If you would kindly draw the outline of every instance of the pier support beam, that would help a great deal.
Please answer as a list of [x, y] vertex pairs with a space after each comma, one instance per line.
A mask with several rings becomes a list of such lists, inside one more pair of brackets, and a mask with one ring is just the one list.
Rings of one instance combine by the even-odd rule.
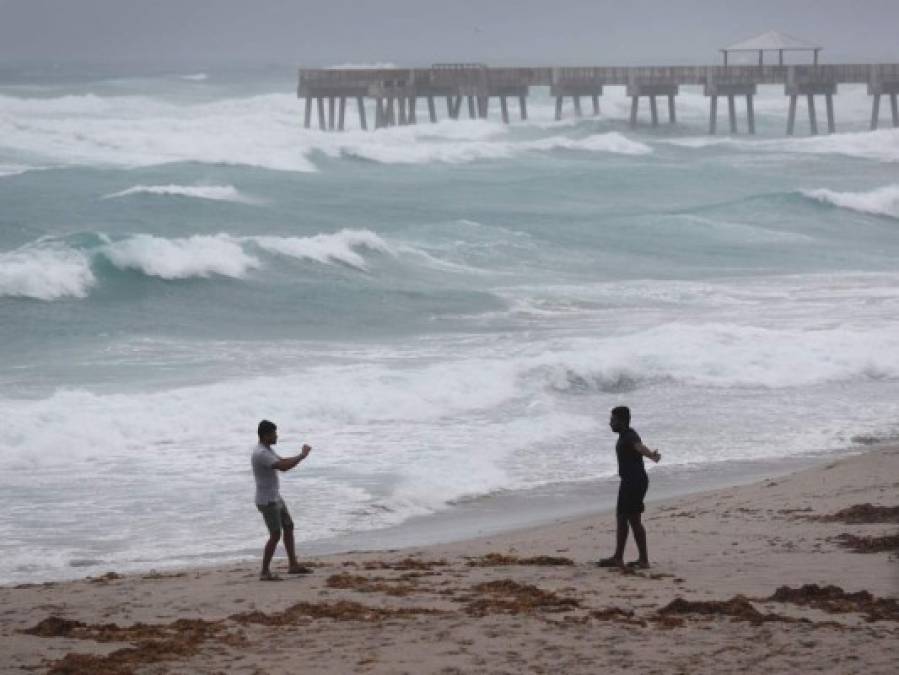
[[362, 130], [367, 130], [366, 112], [364, 102], [363, 96], [358, 96], [356, 97], [358, 116], [359, 116], [360, 126]]
[[335, 112], [336, 100], [334, 96], [328, 96], [328, 130], [334, 131], [335, 127]]
[[579, 95], [572, 96], [574, 105], [575, 115], [579, 118], [583, 116], [581, 105], [581, 99]]
[[835, 132], [835, 123], [833, 111], [832, 97], [836, 92], [836, 84], [832, 82], [814, 81], [808, 81], [796, 83], [788, 81], [785, 86], [785, 94], [790, 97], [787, 127], [787, 134], [792, 136], [795, 130], [796, 110], [798, 96], [805, 96], [807, 104], [810, 132], [813, 136], [818, 134], [818, 128], [815, 97], [821, 95], [825, 96], [828, 130], [829, 134]]
[[807, 94], [807, 104], [810, 128], [812, 136], [818, 134], [817, 120], [815, 108], [815, 99], [813, 94]]
[[304, 128], [309, 130], [311, 121], [312, 101], [312, 97], [306, 96], [305, 100], [304, 121]]
[[528, 118], [527, 109], [526, 96], [520, 94], [519, 99], [519, 104], [520, 116], [521, 120], [527, 120]]
[[737, 123], [735, 101], [734, 94], [727, 95], [728, 105], [728, 112], [730, 131], [733, 135], [737, 133]]
[[791, 94], [789, 104], [787, 126], [787, 135], [793, 135], [794, 133], [797, 101], [797, 96]]
[[755, 118], [753, 98], [753, 94], [747, 94], [746, 97], [747, 119], [748, 127], [748, 133], [752, 135], [756, 134]]
[[429, 117], [430, 123], [436, 123], [437, 119], [435, 101], [433, 96], [429, 95], [427, 98]]
[[640, 97], [647, 97], [649, 101], [650, 114], [652, 126], [655, 127], [659, 125], [658, 103], [657, 97], [662, 96], [668, 98], [669, 114], [669, 123], [675, 123], [674, 100], [680, 88], [676, 85], [633, 81], [627, 85], [626, 95], [631, 97], [630, 124], [632, 128], [636, 126]]
[[756, 85], [743, 82], [725, 81], [716, 80], [710, 77], [704, 88], [704, 93], [710, 100], [709, 134], [714, 135], [717, 131], [717, 108], [718, 98], [722, 96], [727, 97], [729, 131], [733, 134], [738, 133], [738, 122], [736, 106], [737, 96], [745, 96], [748, 122], [747, 126], [749, 133], [755, 133], [755, 120], [752, 99], [756, 92]]
[[317, 99], [317, 110], [320, 130], [325, 131], [327, 126], [325, 115], [324, 101], [324, 97], [320, 96]]
[[835, 121], [833, 103], [833, 96], [830, 94], [826, 94], [825, 97], [826, 111], [828, 131], [829, 134], [835, 133]]
[[470, 95], [467, 97], [468, 107], [469, 119], [477, 119], [474, 96]]
[[593, 111], [593, 116], [599, 116], [600, 114], [599, 96], [595, 94], [591, 95]]
[[413, 95], [408, 97], [409, 109], [407, 119], [408, 123], [413, 125], [417, 124], [417, 96]]
[[346, 101], [346, 97], [342, 96], [339, 98], [338, 117], [338, 130], [343, 131], [345, 128], [345, 119]]
[[556, 96], [555, 109], [555, 120], [559, 122], [562, 118], [562, 114], [563, 96]]
[[502, 122], [505, 124], [509, 124], [509, 116], [508, 111], [507, 100], [506, 96], [500, 96], [500, 106]]
[[882, 95], [889, 97], [892, 127], [899, 127], [899, 100], [896, 99], [899, 94], [899, 80], [889, 81], [882, 81], [878, 79], [869, 81], [868, 88], [868, 94], [872, 96], [872, 104], [871, 129], [874, 130], [878, 128], [879, 121], [880, 105]]

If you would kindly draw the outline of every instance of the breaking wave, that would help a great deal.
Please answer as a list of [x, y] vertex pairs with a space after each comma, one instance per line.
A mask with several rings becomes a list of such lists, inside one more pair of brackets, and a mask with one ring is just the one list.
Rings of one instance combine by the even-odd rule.
[[177, 239], [167, 239], [145, 234], [141, 234], [122, 241], [107, 244], [100, 251], [115, 267], [124, 270], [137, 270], [147, 275], [169, 280], [197, 277], [204, 278], [217, 275], [243, 279], [249, 270], [259, 267], [261, 262], [245, 252], [237, 241], [227, 235], [199, 236]]
[[787, 152], [807, 154], [833, 154], [885, 162], [899, 162], [899, 129], [883, 129], [875, 131], [856, 132], [798, 138], [790, 138], [774, 140], [747, 140], [735, 138], [698, 137], [692, 138], [664, 139], [659, 142], [690, 148], [702, 148], [716, 146], [730, 147], [742, 150], [768, 152], [780, 154]]
[[366, 260], [354, 249], [363, 249], [393, 255], [394, 251], [383, 239], [373, 232], [365, 230], [345, 230], [332, 234], [320, 234], [309, 237], [284, 237], [266, 236], [245, 238], [266, 251], [299, 259], [311, 260], [323, 263], [340, 263], [359, 270], [367, 270]]
[[872, 190], [859, 192], [843, 192], [826, 189], [804, 190], [800, 193], [811, 199], [827, 204], [863, 213], [899, 218], [899, 184], [894, 184]]
[[42, 245], [38, 244], [23, 247], [13, 251], [0, 253], [0, 297], [26, 298], [49, 301], [67, 297], [84, 298], [96, 281], [90, 266], [90, 257], [82, 252], [69, 248], [52, 244]]
[[186, 197], [218, 201], [224, 201], [242, 203], [253, 203], [257, 201], [238, 191], [233, 185], [190, 186], [171, 184], [167, 185], [137, 185], [118, 192], [105, 195], [103, 199], [119, 198], [138, 194], [164, 196]]
[[[0, 253], [0, 297], [29, 298], [50, 301], [67, 297], [84, 298], [98, 282], [92, 266], [97, 259], [104, 260], [118, 270], [137, 272], [147, 276], [173, 281], [195, 278], [226, 277], [243, 280], [251, 271], [264, 267], [261, 253], [330, 265], [341, 265], [360, 271], [368, 271], [365, 251], [396, 257], [399, 252], [375, 233], [367, 230], [342, 230], [305, 237], [265, 236], [242, 237], [224, 234], [169, 238], [146, 234], [137, 234], [115, 241], [105, 235], [96, 235], [100, 243], [88, 248], [77, 248], [60, 241], [40, 240], [16, 250]], [[418, 253], [417, 249], [403, 245], [403, 253]]]

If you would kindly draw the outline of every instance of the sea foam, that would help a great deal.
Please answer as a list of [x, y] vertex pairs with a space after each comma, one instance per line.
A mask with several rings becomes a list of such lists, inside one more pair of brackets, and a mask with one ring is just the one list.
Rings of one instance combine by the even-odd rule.
[[57, 244], [45, 244], [38, 243], [7, 252], [0, 252], [0, 297], [30, 298], [47, 301], [68, 297], [84, 298], [96, 280], [91, 270], [89, 257], [82, 252]]
[[825, 189], [802, 190], [801, 194], [817, 201], [863, 213], [899, 218], [899, 184], [893, 184], [868, 191], [854, 192], [843, 192]]
[[120, 241], [108, 243], [100, 252], [115, 266], [123, 270], [136, 270], [144, 274], [168, 280], [185, 279], [195, 277], [205, 278], [215, 275], [237, 278], [245, 277], [249, 270], [259, 267], [260, 263], [256, 258], [246, 253], [238, 241], [227, 235], [206, 236], [200, 235], [185, 238], [167, 239], [145, 234], [140, 234]]
[[367, 269], [366, 260], [354, 249], [365, 249], [395, 256], [393, 249], [378, 235], [368, 230], [352, 230], [346, 229], [333, 234], [320, 234], [309, 237], [288, 237], [266, 236], [248, 237], [243, 240], [251, 242], [268, 252], [300, 259], [312, 260], [323, 263], [340, 263], [362, 271]]
[[172, 184], [166, 185], [137, 185], [118, 192], [105, 195], [102, 199], [109, 199], [125, 197], [133, 195], [148, 195], [182, 197], [242, 203], [253, 203], [257, 201], [241, 193], [233, 185], [199, 185], [191, 186]]

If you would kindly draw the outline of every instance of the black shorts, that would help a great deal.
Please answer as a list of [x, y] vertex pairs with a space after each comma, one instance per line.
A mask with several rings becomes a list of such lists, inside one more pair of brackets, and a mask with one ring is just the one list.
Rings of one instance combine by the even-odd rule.
[[648, 476], [623, 479], [620, 484], [616, 508], [617, 515], [626, 515], [639, 513], [643, 513], [645, 508], [643, 501], [648, 489]]

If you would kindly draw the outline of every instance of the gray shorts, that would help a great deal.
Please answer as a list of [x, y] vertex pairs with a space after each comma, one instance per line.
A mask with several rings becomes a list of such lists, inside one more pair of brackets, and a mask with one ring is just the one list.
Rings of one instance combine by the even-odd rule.
[[283, 500], [279, 500], [262, 505], [257, 504], [257, 508], [262, 515], [269, 532], [272, 535], [280, 534], [283, 529], [293, 529], [294, 524], [287, 508]]

